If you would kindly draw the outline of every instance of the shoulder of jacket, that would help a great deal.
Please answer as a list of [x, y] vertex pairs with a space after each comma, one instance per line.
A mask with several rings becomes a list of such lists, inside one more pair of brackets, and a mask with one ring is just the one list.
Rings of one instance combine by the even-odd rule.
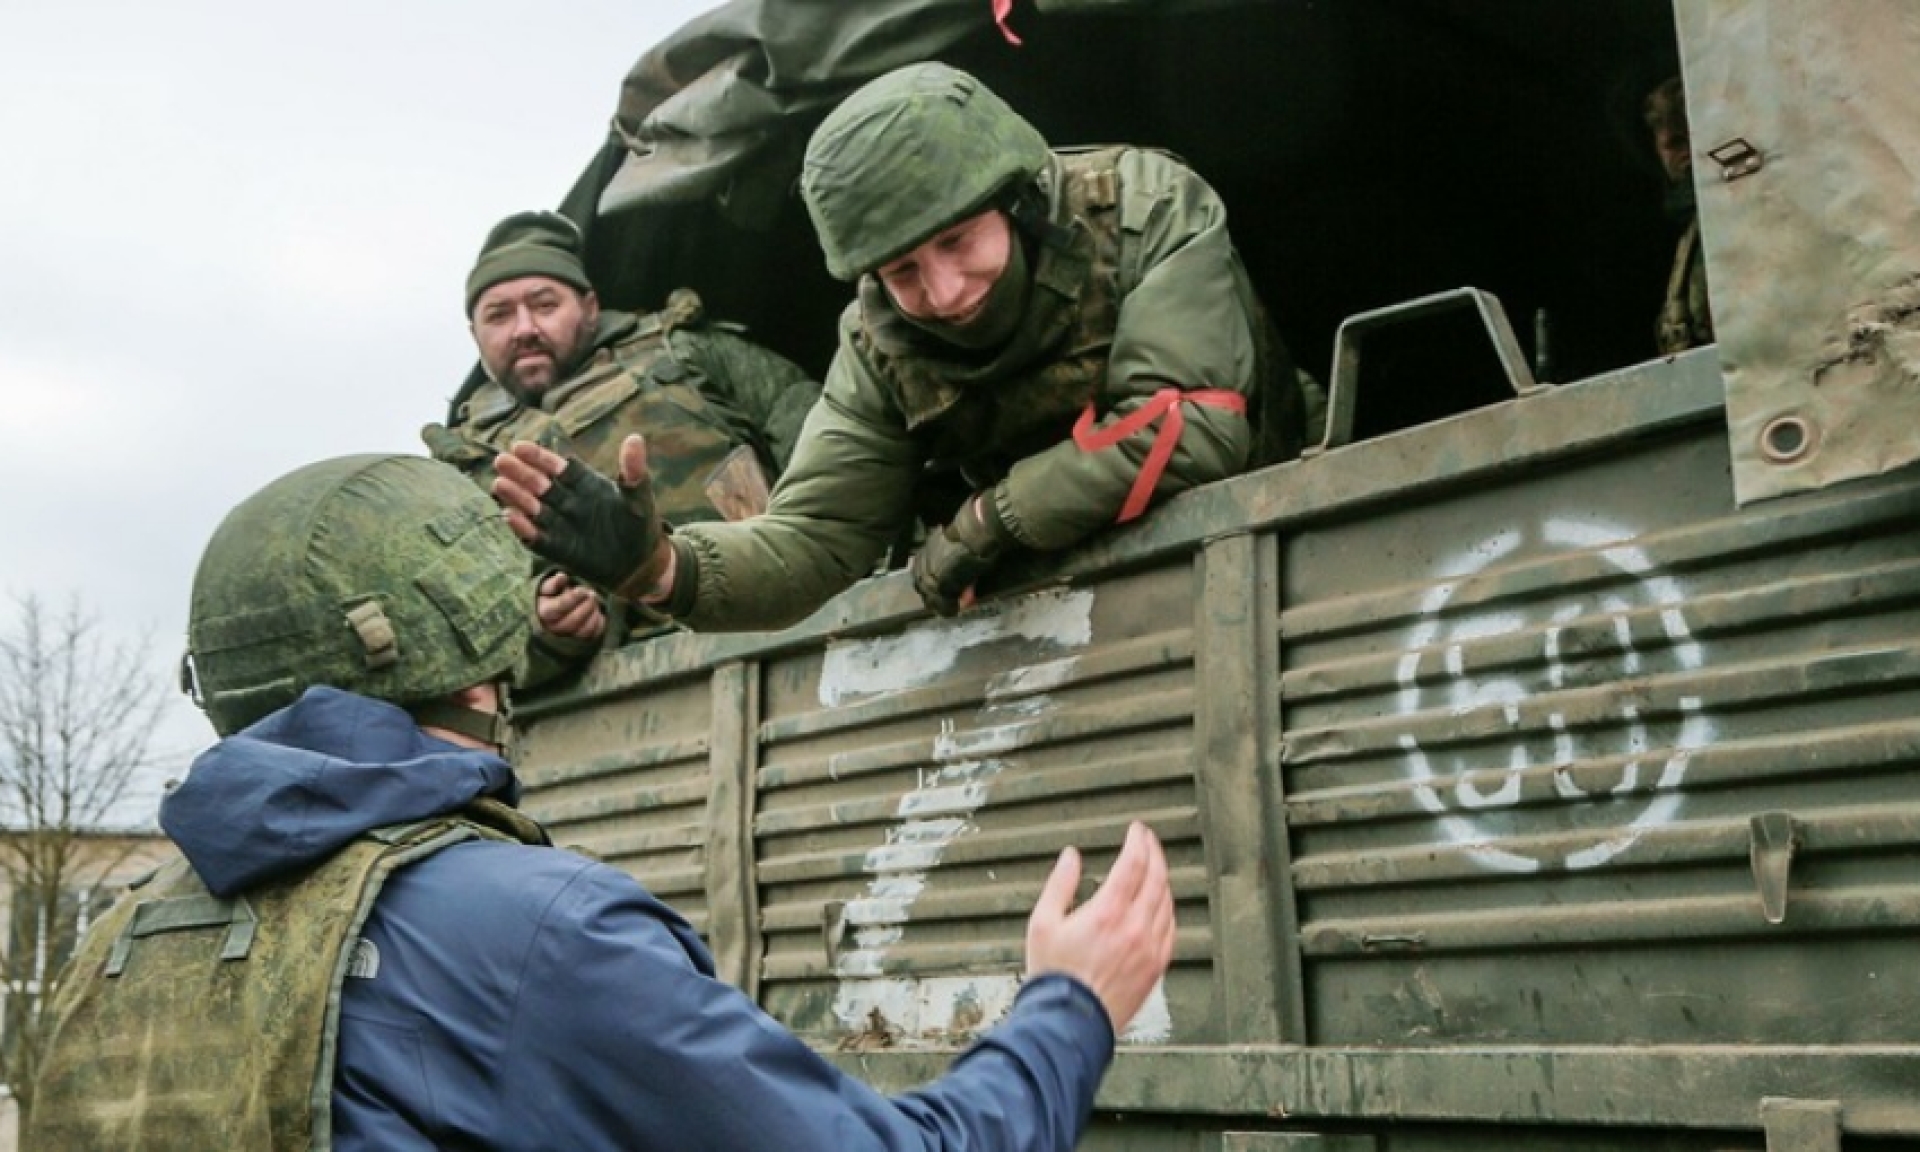
[[1131, 148], [1123, 151], [1116, 159], [1115, 163], [1123, 186], [1137, 195], [1158, 196], [1171, 194], [1179, 189], [1195, 186], [1207, 187], [1203, 178], [1174, 153], [1153, 149]]
[[498, 383], [489, 380], [474, 391], [456, 410], [448, 427], [455, 432], [471, 427], [483, 428], [499, 422], [520, 406], [519, 402]]
[[1131, 148], [1123, 151], [1116, 160], [1120, 191], [1119, 218], [1123, 232], [1138, 234], [1146, 232], [1156, 217], [1171, 221], [1176, 229], [1185, 227], [1186, 212], [1191, 209], [1206, 211], [1202, 206], [1216, 202], [1217, 196], [1201, 176], [1172, 153], [1154, 149]]

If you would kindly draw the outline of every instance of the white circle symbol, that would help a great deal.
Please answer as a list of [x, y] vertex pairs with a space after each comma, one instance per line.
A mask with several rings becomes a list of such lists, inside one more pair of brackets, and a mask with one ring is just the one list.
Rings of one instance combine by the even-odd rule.
[[[1515, 736], [1502, 767], [1487, 767], [1488, 754], [1427, 747], [1411, 732], [1398, 737], [1419, 805], [1439, 818], [1443, 836], [1490, 869], [1514, 872], [1589, 868], [1609, 861], [1637, 841], [1646, 829], [1670, 822], [1682, 802], [1680, 788], [1692, 753], [1714, 737], [1698, 697], [1684, 696], [1664, 716], [1646, 716], [1627, 692], [1604, 718], [1573, 721], [1538, 697], [1699, 669], [1704, 657], [1683, 616], [1685, 594], [1673, 578], [1658, 571], [1625, 530], [1595, 521], [1554, 519], [1541, 528], [1540, 540], [1555, 550], [1588, 549], [1632, 580], [1558, 592], [1542, 602], [1545, 618], [1507, 600], [1483, 612], [1447, 612], [1464, 581], [1519, 550], [1525, 539], [1516, 531], [1501, 532], [1460, 553], [1428, 593], [1397, 669], [1399, 713], [1409, 718], [1442, 714], [1466, 721], [1501, 714]], [[1475, 670], [1474, 645], [1502, 637], [1539, 634], [1545, 687], [1526, 682], [1512, 659]], [[1522, 805], [1556, 801], [1573, 831], [1526, 844], [1500, 832], [1506, 815]], [[1572, 634], [1585, 638], [1576, 653], [1563, 643]]]

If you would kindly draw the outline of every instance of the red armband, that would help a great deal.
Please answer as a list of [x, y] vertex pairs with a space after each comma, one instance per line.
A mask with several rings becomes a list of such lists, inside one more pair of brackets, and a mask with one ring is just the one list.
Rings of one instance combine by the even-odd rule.
[[1010, 27], [1007, 22], [1011, 12], [1013, 0], [991, 0], [992, 14], [995, 23], [1008, 43], [1014, 46], [1021, 46], [1023, 41]]
[[1247, 397], [1229, 390], [1207, 390], [1185, 391], [1169, 386], [1154, 393], [1143, 405], [1104, 429], [1093, 429], [1096, 413], [1092, 403], [1082, 412], [1073, 429], [1074, 443], [1088, 453], [1107, 448], [1159, 421], [1159, 430], [1115, 523], [1126, 523], [1144, 513], [1184, 430], [1183, 402], [1245, 414], [1247, 409]]

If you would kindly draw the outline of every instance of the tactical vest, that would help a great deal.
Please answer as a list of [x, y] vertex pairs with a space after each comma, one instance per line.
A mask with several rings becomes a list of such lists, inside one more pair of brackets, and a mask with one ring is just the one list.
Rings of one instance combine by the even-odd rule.
[[748, 443], [764, 459], [766, 450], [748, 419], [709, 393], [705, 373], [675, 356], [668, 338], [675, 329], [700, 323], [700, 302], [690, 290], [676, 290], [665, 310], [636, 318], [633, 331], [596, 350], [574, 374], [539, 397], [537, 406], [524, 403], [494, 381], [483, 384], [459, 410], [451, 430], [430, 425], [424, 435], [434, 456], [464, 469], [483, 487], [491, 487], [493, 457], [518, 440], [533, 441], [612, 476], [617, 471], [619, 446], [629, 433], [645, 434], [655, 495], [661, 513], [674, 524], [721, 519], [721, 515], [706, 494], [705, 483], [735, 447]]
[[1706, 270], [1700, 239], [1699, 222], [1696, 214], [1678, 242], [1662, 309], [1656, 325], [1656, 345], [1661, 355], [1673, 355], [1691, 348], [1713, 343], [1715, 338], [1709, 303]]
[[[974, 490], [998, 482], [1020, 460], [1071, 437], [1076, 420], [1090, 407], [1103, 417], [1112, 407], [1107, 368], [1123, 299], [1133, 286], [1119, 281], [1123, 242], [1146, 225], [1127, 212], [1118, 163], [1125, 147], [1055, 151], [1060, 185], [1052, 194], [1054, 227], [1037, 244], [1032, 304], [1005, 352], [983, 370], [937, 352], [929, 340], [877, 338], [875, 322], [893, 308], [872, 276], [862, 280], [862, 323], [852, 343], [923, 445], [932, 472], [959, 470]], [[1256, 429], [1255, 466], [1295, 456], [1300, 448], [1300, 399], [1287, 349], [1245, 281], [1243, 302], [1255, 317], [1256, 384], [1247, 415]], [[1024, 366], [1006, 370], [1009, 360]]]
[[245, 1149], [261, 1152], [326, 1152], [332, 1144], [331, 1109], [341, 993], [359, 934], [386, 879], [393, 871], [458, 843], [479, 839], [547, 843], [540, 826], [494, 800], [480, 800], [463, 814], [371, 831], [310, 871], [269, 882], [229, 900], [211, 896], [183, 859], [174, 861], [114, 906], [82, 941], [54, 1006], [55, 1030], [42, 1070], [25, 1146], [40, 1152], [94, 1152], [106, 1148], [169, 1152]]

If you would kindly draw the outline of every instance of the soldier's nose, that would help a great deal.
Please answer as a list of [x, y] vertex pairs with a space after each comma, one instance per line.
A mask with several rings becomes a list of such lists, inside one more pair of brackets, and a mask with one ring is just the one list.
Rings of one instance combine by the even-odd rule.
[[966, 291], [966, 278], [953, 270], [936, 264], [923, 270], [923, 288], [926, 302], [930, 311], [939, 316], [946, 317], [958, 310]]

